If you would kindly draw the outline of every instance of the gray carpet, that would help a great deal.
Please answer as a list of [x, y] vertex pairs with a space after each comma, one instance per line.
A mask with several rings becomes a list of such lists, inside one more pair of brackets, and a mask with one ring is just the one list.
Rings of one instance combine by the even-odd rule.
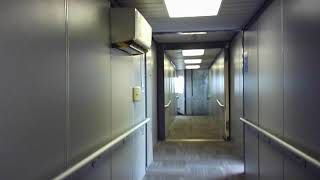
[[223, 128], [221, 123], [216, 120], [213, 120], [211, 117], [207, 116], [177, 116], [170, 127], [169, 132], [167, 139], [222, 139], [223, 133]]
[[162, 142], [155, 147], [154, 152], [154, 162], [148, 167], [146, 177], [145, 175], [144, 180], [243, 180], [243, 167], [244, 169], [243, 161], [236, 155], [237, 151], [233, 147], [233, 146], [225, 142], [182, 142], [178, 143], [170, 142]]

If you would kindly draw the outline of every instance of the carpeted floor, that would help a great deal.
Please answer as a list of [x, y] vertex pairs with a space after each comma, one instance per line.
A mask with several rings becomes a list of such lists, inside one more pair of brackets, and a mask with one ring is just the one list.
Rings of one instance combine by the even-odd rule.
[[207, 116], [177, 116], [170, 127], [169, 132], [167, 139], [222, 139], [223, 135], [223, 128], [221, 123], [216, 120], [214, 120]]
[[237, 152], [232, 145], [225, 142], [162, 142], [155, 147], [154, 152], [154, 162], [148, 167], [146, 177], [145, 175], [144, 180], [244, 180], [243, 175], [244, 167], [243, 162], [236, 154]]

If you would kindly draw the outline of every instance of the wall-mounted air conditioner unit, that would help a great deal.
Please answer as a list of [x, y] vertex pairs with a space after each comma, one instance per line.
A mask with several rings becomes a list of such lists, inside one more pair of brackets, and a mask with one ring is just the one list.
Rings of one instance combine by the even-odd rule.
[[128, 53], [132, 55], [137, 55], [142, 54], [146, 52], [151, 48], [152, 38], [152, 29], [150, 25], [140, 13], [139, 11], [134, 8], [111, 8], [111, 36], [112, 46]]

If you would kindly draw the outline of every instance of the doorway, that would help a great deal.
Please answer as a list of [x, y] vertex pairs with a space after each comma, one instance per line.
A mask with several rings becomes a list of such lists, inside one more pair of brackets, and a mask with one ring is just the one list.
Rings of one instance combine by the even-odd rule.
[[[164, 52], [165, 61], [164, 78], [165, 102], [170, 102], [166, 96], [168, 90], [172, 90], [172, 85], [174, 86], [173, 91], [175, 98], [170, 98], [171, 102], [171, 108], [165, 108], [166, 136], [166, 141], [223, 141], [225, 134], [225, 108], [216, 104], [218, 103], [212, 100], [218, 100], [221, 104], [226, 102], [224, 93], [225, 89], [224, 82], [225, 82], [224, 55], [224, 49], [203, 49], [204, 53], [202, 55], [190, 56], [183, 56], [183, 49], [177, 50], [168, 50]], [[173, 83], [167, 83], [166, 80], [173, 77], [167, 78], [168, 65], [167, 65], [170, 60], [170, 66], [174, 67], [175, 76]], [[192, 67], [186, 62], [191, 62]]]

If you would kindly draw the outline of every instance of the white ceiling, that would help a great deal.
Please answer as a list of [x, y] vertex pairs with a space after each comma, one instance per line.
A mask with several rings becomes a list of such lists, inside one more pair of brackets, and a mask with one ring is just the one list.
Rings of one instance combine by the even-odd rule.
[[182, 52], [182, 50], [168, 50], [165, 52], [169, 58], [175, 65], [177, 70], [180, 70], [185, 69], [184, 59], [191, 59], [200, 58], [203, 60], [201, 64], [201, 69], [208, 69], [209, 67], [212, 63], [214, 59], [219, 53], [222, 50], [220, 49], [205, 49], [205, 53], [203, 56], [187, 57], [183, 57]]
[[[121, 7], [134, 7], [138, 9], [152, 26], [153, 30], [156, 34], [160, 32], [179, 32], [202, 31], [210, 31], [233, 30], [238, 30], [249, 21], [249, 20], [259, 8], [265, 0], [223, 0], [220, 11], [218, 16], [203, 17], [175, 18], [169, 18], [169, 16], [163, 0], [116, 0]], [[170, 41], [171, 36], [176, 36], [176, 40], [179, 42], [193, 42], [193, 37], [188, 37], [189, 40], [180, 40], [184, 38], [178, 36], [182, 36], [175, 34], [171, 35], [165, 34], [159, 34], [154, 36], [158, 41], [165, 42]], [[230, 40], [230, 32], [225, 34], [224, 38], [221, 38], [221, 32], [212, 33], [212, 35], [205, 38], [196, 38], [196, 41], [200, 42], [204, 40], [207, 41], [213, 41], [219, 37], [224, 40]]]

